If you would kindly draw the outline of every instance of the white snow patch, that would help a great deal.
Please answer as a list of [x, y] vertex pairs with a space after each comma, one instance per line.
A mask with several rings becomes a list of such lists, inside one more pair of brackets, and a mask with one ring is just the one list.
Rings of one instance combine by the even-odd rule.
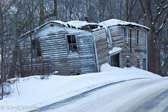
[[80, 28], [87, 25], [97, 25], [97, 23], [89, 23], [85, 21], [81, 21], [75, 20], [74, 21], [70, 21], [66, 22], [68, 24], [72, 26], [75, 26], [76, 28]]
[[75, 26], [77, 28], [81, 28], [83, 26], [87, 25], [89, 23], [85, 21], [79, 21], [75, 20], [77, 21], [71, 21], [65, 22], [68, 24], [72, 26]]
[[[13, 109], [9, 110], [8, 107], [12, 107], [18, 109], [16, 110], [20, 112], [25, 111], [31, 111], [27, 109], [42, 107], [46, 105], [51, 104], [76, 95], [87, 91], [107, 84], [124, 80], [127, 80], [137, 78], [159, 78], [161, 77], [157, 75], [140, 69], [134, 68], [136, 67], [127, 68], [121, 69], [123, 68], [112, 67], [108, 64], [104, 64], [101, 68], [101, 72], [97, 73], [93, 73], [75, 76], [59, 76], [53, 75], [51, 76], [47, 79], [40, 79], [40, 76], [32, 76], [24, 78], [20, 78], [18, 82], [17, 81], [18, 89], [20, 94], [19, 96], [17, 91], [16, 84], [16, 83], [11, 86], [11, 90], [13, 91], [10, 96], [5, 97], [4, 99], [0, 101], [0, 107], [2, 107], [4, 107], [3, 112], [13, 112], [17, 111]], [[22, 108], [26, 106], [27, 108], [25, 109]], [[0, 109], [2, 112], [1, 108]]]
[[122, 48], [118, 47], [113, 47], [115, 48], [111, 48], [113, 49], [109, 51], [109, 54], [112, 54], [121, 52]]
[[116, 19], [111, 19], [104, 21], [98, 24], [102, 25], [106, 25], [107, 27], [121, 25], [131, 25], [140, 27], [144, 28], [149, 29], [149, 28], [143, 25], [138, 24], [136, 23], [124, 21]]

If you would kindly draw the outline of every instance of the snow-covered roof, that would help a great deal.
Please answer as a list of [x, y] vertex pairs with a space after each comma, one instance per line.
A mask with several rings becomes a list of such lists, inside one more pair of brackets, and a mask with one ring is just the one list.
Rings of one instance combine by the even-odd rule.
[[96, 23], [89, 23], [85, 21], [81, 21], [75, 20], [76, 21], [71, 21], [65, 22], [71, 26], [75, 26], [77, 28], [82, 28], [83, 26], [90, 25], [99, 25]]
[[108, 19], [110, 20], [103, 21], [100, 23], [99, 24], [107, 27], [120, 25], [125, 26], [126, 26], [130, 25], [144, 28], [149, 30], [151, 28], [146, 27], [146, 26], [135, 23], [131, 22], [124, 21], [116, 19]]
[[121, 52], [122, 48], [118, 47], [113, 47], [113, 49], [109, 51], [109, 54], [113, 54]]
[[54, 20], [49, 22], [52, 22], [57, 23], [62, 25], [67, 26], [67, 23], [59, 20]]
[[[84, 21], [80, 21], [78, 20], [65, 22], [58, 20], [54, 20], [47, 22], [44, 24], [38, 27], [31, 31], [31, 32], [35, 32], [44, 26], [50, 23], [54, 23], [62, 25], [63, 27], [67, 27], [79, 29], [90, 31], [95, 31], [101, 29], [102, 29], [103, 26], [106, 30], [107, 28], [107, 27], [119, 25], [124, 25], [122, 26], [126, 25], [125, 26], [129, 25], [141, 27], [149, 30], [149, 28], [143, 25], [137, 24], [138, 23], [128, 22], [116, 19], [109, 19], [111, 20], [107, 20], [100, 23], [91, 23]], [[29, 31], [25, 33], [21, 36], [21, 37], [26, 35], [30, 33], [30, 31]], [[83, 27], [88, 26], [89, 29]]]
[[[44, 26], [50, 23], [54, 23], [59, 24], [65, 27], [75, 28], [78, 29], [82, 29], [82, 26], [83, 27], [88, 25], [89, 27], [90, 25], [90, 30], [88, 31], [92, 30], [90, 31], [95, 31], [101, 28], [101, 27], [102, 26], [97, 23], [89, 23], [85, 21], [80, 21], [76, 20], [74, 21], [65, 22], [58, 20], [53, 20], [48, 22], [47, 22], [38, 27], [31, 31], [31, 32], [35, 32]], [[21, 36], [21, 37], [26, 35], [30, 33], [30, 31], [27, 32], [22, 35]], [[87, 30], [85, 29], [83, 29], [83, 30]]]
[[37, 27], [31, 31], [29, 31], [21, 35], [21, 37], [22, 37], [30, 33], [31, 32], [35, 32], [44, 26], [50, 23], [54, 23], [59, 24], [63, 26], [66, 26], [67, 28], [67, 23], [64, 22], [59, 20], [53, 20], [48, 22], [47, 22], [43, 24], [38, 27]]

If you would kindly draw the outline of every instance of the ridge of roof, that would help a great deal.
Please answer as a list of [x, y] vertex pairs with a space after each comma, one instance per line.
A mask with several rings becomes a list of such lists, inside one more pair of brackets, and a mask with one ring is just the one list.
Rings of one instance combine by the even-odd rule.
[[103, 21], [99, 23], [99, 24], [107, 27], [120, 25], [123, 26], [129, 25], [141, 27], [149, 30], [150, 28], [146, 26], [132, 22], [123, 21], [118, 19], [108, 19], [110, 20]]
[[[56, 23], [62, 25], [63, 27], [67, 27], [80, 29], [85, 26], [89, 25], [93, 25], [102, 26], [105, 28], [112, 26], [115, 26], [120, 25], [125, 26], [129, 25], [136, 26], [144, 28], [148, 30], [150, 30], [150, 28], [143, 25], [132, 22], [129, 22], [116, 19], [108, 19], [110, 20], [103, 21], [99, 23], [91, 23], [84, 21], [75, 20], [66, 22], [64, 22], [60, 20], [52, 20], [43, 24], [38, 27], [37, 27], [31, 31], [29, 31], [21, 35], [20, 37], [22, 37], [30, 33], [31, 32], [35, 32], [41, 28], [42, 27], [50, 23]], [[95, 31], [96, 28], [91, 30]], [[100, 27], [99, 27], [96, 29], [100, 29]]]

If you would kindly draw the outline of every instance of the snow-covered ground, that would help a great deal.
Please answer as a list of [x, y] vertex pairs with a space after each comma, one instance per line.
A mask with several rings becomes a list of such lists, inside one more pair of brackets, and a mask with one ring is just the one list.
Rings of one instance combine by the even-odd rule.
[[48, 79], [41, 79], [40, 76], [34, 76], [23, 78], [21, 78], [15, 83], [10, 88], [12, 92], [9, 96], [7, 96], [2, 100], [0, 102], [0, 111], [6, 112], [14, 112], [18, 111], [20, 112], [25, 111], [29, 111], [32, 109], [36, 109], [41, 107], [47, 105], [54, 103], [79, 94], [90, 90], [101, 86], [115, 82], [139, 78], [163, 78], [155, 74], [142, 70], [135, 68], [136, 67], [126, 68], [122, 69], [122, 68], [111, 67], [110, 65], [106, 64], [104, 64], [101, 68], [101, 72], [99, 73], [93, 73], [76, 76], [58, 76], [52, 75], [51, 77], [50, 75]]

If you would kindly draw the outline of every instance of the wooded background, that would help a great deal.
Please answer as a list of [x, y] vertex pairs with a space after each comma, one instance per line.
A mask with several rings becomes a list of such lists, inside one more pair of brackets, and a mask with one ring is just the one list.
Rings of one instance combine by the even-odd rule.
[[19, 74], [19, 61], [18, 59], [19, 55], [18, 38], [24, 33], [31, 30], [48, 21], [53, 20], [71, 21], [72, 20], [83, 20], [84, 22], [86, 16], [90, 22], [99, 22], [110, 19], [114, 18], [119, 19], [126, 21], [134, 22], [148, 26], [150, 30], [148, 41], [149, 46], [149, 71], [165, 76], [168, 75], [168, 14], [168, 0], [0, 0], [0, 36], [1, 58], [1, 83], [7, 79], [11, 77], [17, 77]]

